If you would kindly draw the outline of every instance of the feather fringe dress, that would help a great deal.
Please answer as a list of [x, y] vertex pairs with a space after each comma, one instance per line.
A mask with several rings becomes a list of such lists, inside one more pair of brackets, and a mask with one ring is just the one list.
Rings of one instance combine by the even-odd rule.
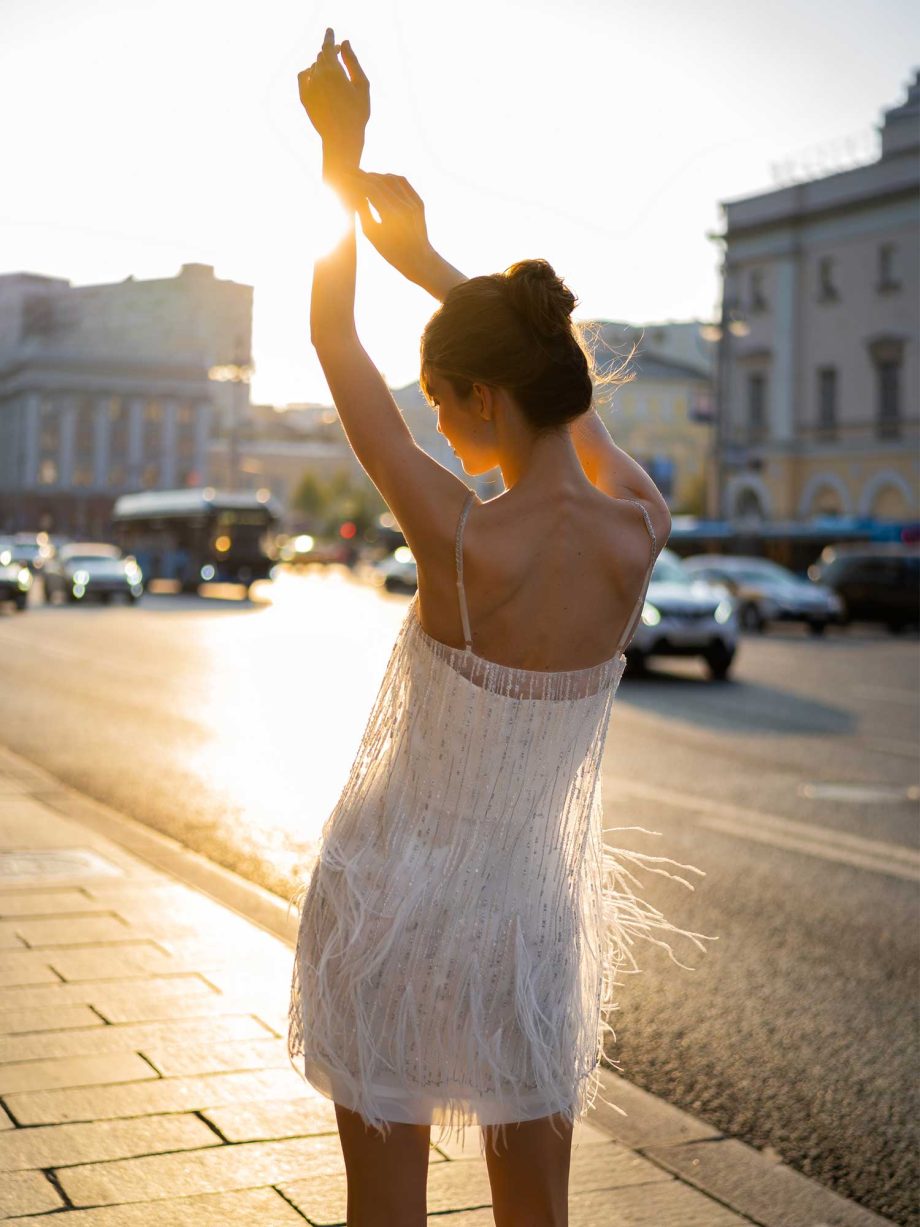
[[601, 1097], [600, 1064], [622, 974], [640, 970], [631, 949], [639, 938], [664, 947], [681, 967], [666, 937], [679, 935], [703, 950], [707, 936], [679, 928], [634, 892], [636, 869], [662, 874], [695, 888], [663, 864], [701, 875], [704, 871], [662, 857], [605, 846], [599, 770], [614, 697], [625, 666], [625, 649], [640, 615], [657, 550], [646, 509], [639, 502], [651, 539], [651, 556], [641, 595], [614, 657], [580, 670], [546, 672], [503, 666], [473, 654], [462, 572], [462, 529], [474, 496], [471, 490], [459, 519], [456, 542], [457, 586], [466, 647], [453, 648], [431, 637], [420, 624], [417, 593], [400, 629], [345, 788], [323, 829], [318, 856], [308, 880], [290, 901], [300, 914], [290, 1000], [288, 1051], [291, 1064], [318, 1090], [386, 1134], [390, 1122], [425, 1123], [461, 1135], [468, 1124], [499, 1126], [558, 1113], [575, 1122]]

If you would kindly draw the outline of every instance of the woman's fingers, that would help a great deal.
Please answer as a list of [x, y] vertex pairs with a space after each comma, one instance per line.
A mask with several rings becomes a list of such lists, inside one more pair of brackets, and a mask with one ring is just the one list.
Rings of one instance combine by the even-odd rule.
[[365, 87], [369, 85], [368, 79], [361, 66], [348, 40], [344, 40], [341, 46], [342, 58], [347, 69], [350, 80], [355, 84]]

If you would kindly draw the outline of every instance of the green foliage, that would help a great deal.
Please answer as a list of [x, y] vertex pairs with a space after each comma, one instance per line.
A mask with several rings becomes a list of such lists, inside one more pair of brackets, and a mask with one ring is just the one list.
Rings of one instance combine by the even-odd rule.
[[319, 538], [337, 538], [341, 522], [351, 520], [356, 526], [358, 539], [369, 539], [376, 531], [377, 518], [388, 509], [379, 493], [369, 480], [354, 477], [342, 471], [336, 471], [326, 479], [309, 472], [305, 473], [293, 496], [292, 508], [303, 515], [307, 529]]

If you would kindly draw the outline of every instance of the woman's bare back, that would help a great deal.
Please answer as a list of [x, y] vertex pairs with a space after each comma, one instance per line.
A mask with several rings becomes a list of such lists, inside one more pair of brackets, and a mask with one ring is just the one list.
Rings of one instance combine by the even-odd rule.
[[[514, 490], [483, 503], [474, 502], [468, 514], [463, 535], [463, 575], [475, 654], [508, 666], [545, 671], [581, 669], [611, 658], [616, 652], [640, 594], [650, 561], [651, 542], [641, 509], [633, 500], [612, 498], [587, 483], [536, 499], [529, 493], [519, 496]], [[442, 549], [437, 558], [419, 559], [419, 605], [424, 628], [431, 637], [453, 646], [463, 646], [453, 549]]]

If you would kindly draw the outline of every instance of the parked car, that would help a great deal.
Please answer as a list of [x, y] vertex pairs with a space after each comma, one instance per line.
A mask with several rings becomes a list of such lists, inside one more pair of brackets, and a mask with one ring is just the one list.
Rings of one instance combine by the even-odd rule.
[[142, 572], [133, 556], [123, 556], [118, 546], [97, 542], [72, 542], [60, 547], [53, 558], [44, 567], [45, 596], [49, 602], [56, 597], [67, 601], [76, 602], [94, 598], [107, 604], [115, 595], [123, 595], [131, 603], [137, 603], [144, 591]]
[[822, 634], [829, 623], [842, 622], [844, 610], [840, 597], [830, 588], [809, 578], [803, 578], [771, 560], [753, 556], [719, 555], [695, 555], [685, 559], [683, 563], [692, 575], [723, 586], [737, 601], [740, 624], [746, 630], [765, 631], [770, 623], [776, 621], [795, 621], [805, 623], [813, 634]]
[[715, 587], [704, 578], [691, 573], [673, 551], [664, 547], [655, 562], [640, 619], [626, 653], [628, 670], [635, 672], [642, 671], [649, 656], [700, 656], [705, 661], [712, 678], [721, 680], [728, 676], [737, 649], [738, 621], [735, 604], [725, 591]]
[[844, 621], [863, 620], [885, 623], [893, 633], [920, 622], [920, 545], [893, 543], [850, 543], [827, 546], [809, 570], [810, 576], [833, 589], [842, 602]]
[[33, 581], [30, 569], [20, 561], [16, 560], [9, 539], [0, 539], [0, 602], [13, 602], [17, 610], [22, 611], [27, 608], [28, 596]]
[[54, 550], [47, 534], [43, 532], [37, 533], [31, 533], [19, 532], [9, 538], [9, 547], [12, 553], [13, 561], [21, 563], [27, 566], [34, 572], [40, 571], [53, 554]]
[[387, 591], [413, 593], [417, 587], [417, 567], [416, 562], [408, 546], [401, 546], [374, 565], [377, 574]]

